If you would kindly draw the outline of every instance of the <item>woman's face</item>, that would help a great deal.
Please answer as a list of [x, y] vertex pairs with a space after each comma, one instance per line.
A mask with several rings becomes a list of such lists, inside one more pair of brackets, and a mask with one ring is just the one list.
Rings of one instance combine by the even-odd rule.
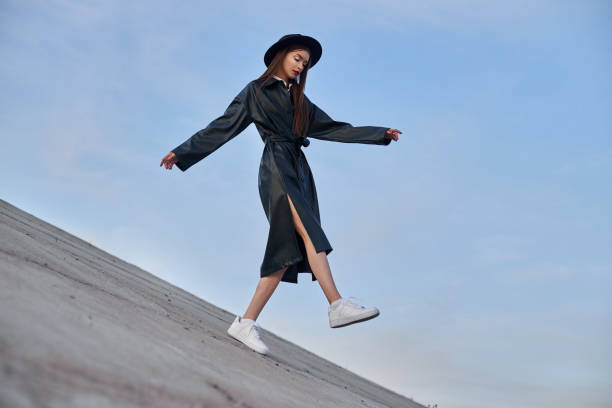
[[299, 49], [288, 52], [282, 64], [282, 70], [286, 78], [293, 79], [295, 78], [305, 69], [309, 62], [310, 54], [308, 50], [300, 49]]

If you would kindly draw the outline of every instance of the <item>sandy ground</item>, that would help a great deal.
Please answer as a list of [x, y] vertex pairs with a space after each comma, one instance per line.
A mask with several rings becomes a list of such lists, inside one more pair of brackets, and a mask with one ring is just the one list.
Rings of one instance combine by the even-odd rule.
[[264, 329], [261, 334], [272, 351], [266, 356], [258, 354], [227, 335], [226, 331], [235, 316], [169, 283], [13, 206], [0, 199], [0, 407], [267, 407], [424, 407], [415, 402], [350, 372]]

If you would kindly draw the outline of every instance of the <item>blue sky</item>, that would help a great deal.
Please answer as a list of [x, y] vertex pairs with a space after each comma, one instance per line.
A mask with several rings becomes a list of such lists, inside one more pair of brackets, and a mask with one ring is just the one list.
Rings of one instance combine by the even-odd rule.
[[4, 1], [0, 5], [0, 76], [1, 198], [232, 313], [244, 313], [258, 280], [269, 227], [257, 191], [257, 173], [263, 145], [254, 125], [186, 172], [159, 168], [161, 157], [220, 115], [244, 85], [264, 72], [263, 54], [271, 44], [287, 32], [312, 35], [323, 44], [322, 59], [309, 74], [306, 94], [333, 118], [357, 125], [389, 126], [404, 132], [388, 146], [346, 144], [313, 140], [305, 152], [315, 177], [323, 226], [334, 249], [328, 259], [341, 294], [378, 307], [382, 315], [371, 321], [337, 330], [328, 328], [327, 303], [317, 283], [302, 274], [298, 285], [281, 283], [258, 320], [263, 327], [365, 377], [424, 404], [450, 408], [611, 406], [612, 402], [612, 297], [612, 228], [610, 179], [612, 175], [612, 5], [604, 1], [375, 1], [357, 0], [313, 1], [297, 9], [271, 1], [236, 2]]

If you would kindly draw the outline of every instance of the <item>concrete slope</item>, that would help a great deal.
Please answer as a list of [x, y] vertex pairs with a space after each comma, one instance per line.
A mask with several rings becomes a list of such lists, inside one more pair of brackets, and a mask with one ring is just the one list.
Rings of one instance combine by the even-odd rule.
[[271, 349], [270, 355], [264, 356], [252, 351], [225, 333], [235, 316], [169, 283], [13, 206], [0, 199], [0, 407], [347, 407], [424, 407], [415, 402], [350, 372], [266, 330], [262, 334]]

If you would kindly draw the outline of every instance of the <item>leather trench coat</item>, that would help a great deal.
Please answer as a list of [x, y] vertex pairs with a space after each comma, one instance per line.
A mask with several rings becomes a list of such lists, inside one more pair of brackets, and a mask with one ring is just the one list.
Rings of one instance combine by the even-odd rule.
[[303, 241], [296, 231], [287, 195], [289, 196], [317, 252], [325, 251], [328, 255], [333, 249], [322, 228], [314, 179], [302, 148], [309, 145], [309, 138], [348, 143], [387, 145], [392, 140], [384, 137], [387, 127], [365, 126], [354, 127], [350, 123], [335, 121], [305, 96], [305, 100], [308, 105], [310, 126], [306, 138], [299, 138], [292, 129], [294, 107], [289, 93], [281, 79], [270, 77], [263, 81], [255, 80], [248, 83], [233, 100], [222, 115], [172, 150], [178, 159], [176, 165], [182, 172], [209, 155], [254, 123], [264, 144], [259, 170], [258, 185], [261, 202], [269, 224], [269, 231], [264, 256], [260, 268], [260, 277], [266, 276], [284, 267], [288, 267], [281, 280], [286, 282], [297, 283], [298, 273], [311, 273], [312, 281], [316, 280], [308, 262]]

